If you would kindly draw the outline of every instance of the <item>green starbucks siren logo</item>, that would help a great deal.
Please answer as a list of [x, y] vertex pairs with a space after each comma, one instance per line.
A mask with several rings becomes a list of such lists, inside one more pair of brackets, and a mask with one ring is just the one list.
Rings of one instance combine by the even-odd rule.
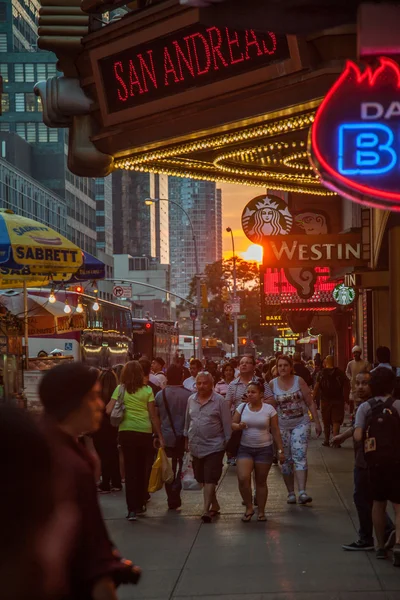
[[347, 287], [342, 283], [335, 287], [332, 293], [335, 301], [340, 305], [346, 306], [351, 304], [354, 301], [356, 294], [355, 290], [351, 287]]

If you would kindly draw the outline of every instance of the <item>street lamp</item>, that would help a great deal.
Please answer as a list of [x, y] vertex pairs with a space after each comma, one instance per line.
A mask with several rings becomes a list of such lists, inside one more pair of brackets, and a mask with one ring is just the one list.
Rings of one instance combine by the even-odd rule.
[[[236, 306], [237, 300], [237, 283], [236, 262], [236, 258], [234, 241], [233, 232], [231, 228], [227, 226], [226, 231], [231, 234], [232, 245], [233, 259], [233, 302]], [[235, 356], [238, 356], [238, 324], [237, 313], [233, 311], [234, 329], [234, 348]]]
[[186, 210], [177, 202], [169, 199], [157, 198], [146, 198], [144, 201], [147, 206], [150, 206], [154, 203], [165, 201], [178, 207], [185, 215], [190, 225], [192, 233], [192, 238], [194, 246], [195, 258], [195, 266], [196, 272], [195, 276], [196, 280], [196, 295], [198, 327], [198, 358], [202, 359], [202, 333], [201, 318], [202, 314], [201, 307], [201, 297], [200, 272], [198, 256], [197, 240], [192, 221]]

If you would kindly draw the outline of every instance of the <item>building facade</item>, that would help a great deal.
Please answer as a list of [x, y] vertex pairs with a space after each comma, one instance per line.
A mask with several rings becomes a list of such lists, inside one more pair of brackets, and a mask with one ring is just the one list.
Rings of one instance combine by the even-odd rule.
[[113, 173], [113, 213], [114, 253], [119, 254], [127, 254], [138, 257], [142, 256], [157, 260], [160, 264], [168, 264], [170, 259], [169, 250], [169, 203], [164, 201], [155, 202], [149, 206], [144, 203], [147, 198], [158, 199], [168, 199], [168, 176], [149, 173], [137, 173], [119, 170]]
[[[201, 181], [187, 178], [169, 177], [169, 198], [183, 208], [188, 214], [193, 225], [197, 246], [200, 274], [204, 271], [206, 265], [222, 259], [222, 198], [221, 189], [217, 190], [215, 182]], [[169, 208], [170, 214], [170, 248], [171, 282], [174, 290], [180, 295], [186, 298], [189, 294], [191, 281], [196, 273], [195, 249], [191, 227], [185, 214], [177, 205], [171, 203]]]
[[[53, 53], [37, 50], [37, 28], [40, 4], [37, 0], [10, 0], [6, 2], [0, 2], [0, 74], [3, 78], [2, 111], [0, 122], [0, 134], [15, 134], [27, 142], [31, 147], [29, 163], [23, 163], [15, 152], [13, 164], [66, 202], [68, 213], [67, 237], [89, 253], [96, 254], [96, 214], [95, 179], [77, 177], [70, 173], [67, 166], [68, 141], [66, 130], [47, 127], [43, 122], [41, 99], [35, 95], [33, 89], [35, 83], [57, 75], [56, 63], [57, 59]], [[10, 153], [7, 159], [10, 162]]]

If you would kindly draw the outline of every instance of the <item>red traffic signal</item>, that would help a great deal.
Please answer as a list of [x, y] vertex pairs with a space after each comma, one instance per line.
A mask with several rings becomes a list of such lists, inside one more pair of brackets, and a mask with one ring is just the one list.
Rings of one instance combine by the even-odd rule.
[[147, 323], [146, 322], [145, 327], [147, 330], [151, 329], [152, 326], [151, 323]]

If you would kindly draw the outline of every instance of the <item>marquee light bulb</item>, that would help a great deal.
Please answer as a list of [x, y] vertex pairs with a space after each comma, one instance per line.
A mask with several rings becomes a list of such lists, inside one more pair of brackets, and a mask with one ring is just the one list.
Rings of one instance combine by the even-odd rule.
[[78, 313], [82, 313], [84, 309], [83, 310], [83, 306], [80, 300], [79, 301], [77, 305], [76, 312]]
[[71, 313], [71, 307], [69, 305], [67, 300], [65, 300], [64, 313], [69, 314]]
[[94, 311], [98, 311], [100, 307], [98, 301], [97, 303], [97, 299], [93, 304], [92, 308], [93, 308]]
[[48, 299], [50, 303], [55, 303], [56, 301], [56, 297], [53, 290], [51, 290], [50, 294]]

